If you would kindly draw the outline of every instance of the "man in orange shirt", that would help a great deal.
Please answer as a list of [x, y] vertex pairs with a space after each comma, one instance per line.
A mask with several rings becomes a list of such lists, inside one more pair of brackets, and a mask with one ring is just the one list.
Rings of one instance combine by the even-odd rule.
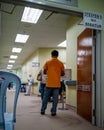
[[58, 100], [59, 92], [59, 88], [61, 87], [60, 80], [62, 75], [63, 77], [65, 73], [64, 70], [64, 66], [62, 62], [57, 58], [59, 53], [58, 52], [57, 50], [53, 50], [51, 53], [52, 59], [48, 61], [45, 63], [43, 68], [44, 74], [47, 74], [46, 86], [43, 99], [42, 104], [41, 110], [41, 114], [44, 115], [45, 113], [45, 109], [46, 111], [48, 101], [51, 95], [52, 95], [53, 99], [51, 111], [51, 115], [54, 116], [56, 115], [57, 109]]

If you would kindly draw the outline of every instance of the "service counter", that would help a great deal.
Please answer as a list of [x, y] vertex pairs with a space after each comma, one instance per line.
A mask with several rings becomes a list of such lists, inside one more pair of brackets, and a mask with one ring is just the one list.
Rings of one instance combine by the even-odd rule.
[[75, 107], [76, 109], [77, 105], [77, 90], [76, 86], [77, 84], [76, 80], [68, 80], [70, 81], [65, 81], [66, 91], [66, 104], [72, 107]]
[[37, 95], [39, 95], [39, 84], [41, 83], [35, 82], [34, 83], [31, 88], [31, 93]]

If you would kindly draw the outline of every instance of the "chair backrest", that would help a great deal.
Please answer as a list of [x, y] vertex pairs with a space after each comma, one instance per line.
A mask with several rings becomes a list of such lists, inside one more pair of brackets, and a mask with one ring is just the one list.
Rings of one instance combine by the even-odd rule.
[[13, 108], [13, 121], [16, 122], [16, 110], [18, 97], [20, 90], [21, 86], [21, 82], [19, 77], [15, 74], [8, 72], [4, 71], [0, 71], [0, 128], [3, 128], [4, 126], [4, 112], [6, 112], [6, 94], [9, 83], [12, 82], [16, 84], [15, 93], [14, 101]]

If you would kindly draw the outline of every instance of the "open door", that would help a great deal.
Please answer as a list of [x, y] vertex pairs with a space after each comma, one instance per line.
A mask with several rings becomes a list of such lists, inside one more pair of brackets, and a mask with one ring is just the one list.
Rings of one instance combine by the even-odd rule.
[[92, 62], [93, 58], [92, 60], [93, 55], [92, 57], [93, 51], [92, 53], [93, 45], [93, 30], [89, 29], [85, 29], [78, 37], [77, 42], [78, 42], [77, 49], [77, 113], [84, 118], [90, 122], [92, 122], [92, 83], [93, 85], [92, 80]]

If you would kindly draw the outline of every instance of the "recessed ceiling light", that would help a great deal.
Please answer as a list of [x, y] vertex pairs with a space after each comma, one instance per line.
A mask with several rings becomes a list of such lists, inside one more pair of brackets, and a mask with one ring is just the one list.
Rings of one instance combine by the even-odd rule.
[[13, 65], [9, 64], [8, 63], [7, 69], [12, 69]]
[[36, 24], [43, 11], [43, 10], [33, 8], [27, 7], [25, 7], [21, 20], [22, 22], [35, 23]]
[[19, 53], [21, 52], [22, 48], [14, 48], [13, 47], [12, 52]]
[[8, 67], [13, 67], [13, 65], [9, 64], [8, 63]]
[[15, 60], [9, 60], [9, 63], [15, 63]]
[[10, 59], [17, 59], [19, 57], [16, 55], [12, 55], [11, 54]]
[[22, 43], [26, 43], [27, 39], [28, 41], [29, 35], [19, 34], [17, 34], [17, 35], [15, 41], [16, 42]]
[[12, 67], [7, 67], [7, 69], [12, 69]]

